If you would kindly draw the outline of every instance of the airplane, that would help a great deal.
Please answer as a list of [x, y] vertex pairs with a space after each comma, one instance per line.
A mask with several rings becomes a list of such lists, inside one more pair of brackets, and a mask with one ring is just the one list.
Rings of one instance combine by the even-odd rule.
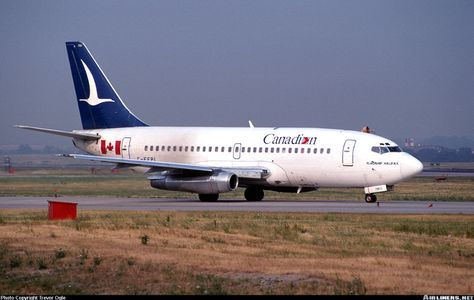
[[218, 201], [219, 194], [233, 191], [240, 187], [245, 189], [244, 196], [247, 201], [261, 201], [266, 190], [291, 193], [315, 191], [322, 187], [364, 188], [366, 203], [377, 202], [376, 193], [391, 191], [395, 184], [412, 177], [422, 171], [423, 164], [411, 155], [402, 151], [398, 145], [390, 140], [372, 133], [349, 130], [314, 128], [255, 127], [250, 120], [248, 127], [165, 127], [149, 126], [129, 110], [83, 42], [66, 42], [66, 46], [83, 129], [67, 131], [20, 125], [15, 127], [72, 138], [74, 146], [89, 154], [62, 154], [70, 158], [102, 162], [115, 163], [117, 168], [128, 168], [145, 173], [153, 188], [198, 194], [201, 201]]

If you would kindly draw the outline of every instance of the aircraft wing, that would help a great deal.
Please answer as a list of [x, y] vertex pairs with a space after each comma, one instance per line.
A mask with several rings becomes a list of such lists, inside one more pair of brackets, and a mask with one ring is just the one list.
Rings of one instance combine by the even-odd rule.
[[216, 170], [220, 170], [235, 173], [238, 177], [243, 178], [261, 179], [271, 175], [268, 169], [260, 167], [224, 167], [204, 166], [192, 164], [153, 161], [139, 160], [121, 158], [76, 154], [63, 154], [62, 157], [69, 157], [79, 159], [104, 162], [116, 163], [118, 167], [135, 167], [133, 166], [147, 167], [151, 168], [148, 173], [168, 171], [175, 171], [192, 173], [211, 174]]

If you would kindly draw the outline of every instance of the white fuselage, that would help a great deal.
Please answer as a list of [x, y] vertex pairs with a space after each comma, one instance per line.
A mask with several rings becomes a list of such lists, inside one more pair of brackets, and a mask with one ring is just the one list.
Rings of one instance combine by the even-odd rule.
[[386, 151], [391, 147], [397, 151], [398, 147], [393, 141], [373, 134], [346, 130], [311, 128], [235, 128], [193, 127], [134, 127], [126, 128], [83, 130], [77, 132], [100, 134], [101, 139], [97, 141], [75, 140], [75, 146], [93, 155], [116, 157], [131, 159], [193, 164], [220, 167], [262, 167], [268, 169], [270, 174], [263, 185], [285, 187], [368, 187], [382, 185], [391, 185], [417, 174], [422, 168], [422, 164], [408, 153]]

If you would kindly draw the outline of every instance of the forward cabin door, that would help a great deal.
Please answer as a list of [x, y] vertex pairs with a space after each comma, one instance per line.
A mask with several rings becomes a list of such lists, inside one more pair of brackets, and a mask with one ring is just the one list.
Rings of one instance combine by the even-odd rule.
[[241, 143], [235, 143], [233, 149], [233, 158], [237, 160], [238, 159], [240, 159], [241, 155], [241, 149], [242, 147]]
[[356, 140], [346, 140], [343, 147], [342, 160], [342, 161], [343, 166], [353, 166], [354, 162], [354, 150], [356, 142]]
[[131, 158], [130, 153], [130, 148], [131, 138], [129, 137], [125, 137], [122, 141], [121, 151], [122, 155], [122, 158], [127, 158], [127, 159]]

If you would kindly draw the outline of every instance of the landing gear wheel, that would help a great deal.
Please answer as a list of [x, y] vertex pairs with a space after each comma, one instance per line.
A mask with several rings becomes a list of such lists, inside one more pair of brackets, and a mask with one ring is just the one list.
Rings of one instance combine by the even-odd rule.
[[377, 198], [375, 194], [366, 194], [365, 197], [365, 201], [368, 203], [373, 203], [377, 201]]
[[263, 189], [254, 187], [250, 187], [246, 189], [244, 193], [245, 199], [248, 201], [261, 201], [264, 197], [264, 193]]
[[218, 200], [219, 196], [219, 194], [199, 194], [199, 197], [200, 201], [207, 202], [214, 202]]

